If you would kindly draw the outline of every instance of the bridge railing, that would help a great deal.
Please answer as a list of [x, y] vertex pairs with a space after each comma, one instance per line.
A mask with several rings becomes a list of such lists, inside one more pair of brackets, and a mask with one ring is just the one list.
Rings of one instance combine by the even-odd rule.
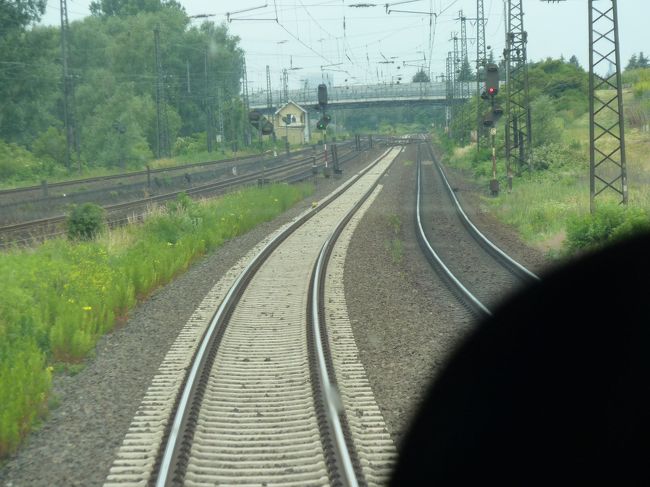
[[[384, 84], [368, 85], [352, 85], [328, 87], [328, 101], [333, 104], [342, 102], [363, 100], [370, 102], [374, 100], [394, 100], [398, 99], [411, 100], [444, 99], [446, 95], [446, 84], [442, 82], [424, 83]], [[316, 88], [311, 89], [288, 90], [288, 98], [297, 103], [308, 107], [317, 103], [316, 96]], [[249, 92], [250, 107], [265, 107], [267, 103], [267, 95], [266, 91]], [[272, 90], [272, 97], [273, 104], [276, 108], [284, 99], [283, 93], [279, 90]], [[469, 82], [467, 92], [473, 93], [473, 84]]]

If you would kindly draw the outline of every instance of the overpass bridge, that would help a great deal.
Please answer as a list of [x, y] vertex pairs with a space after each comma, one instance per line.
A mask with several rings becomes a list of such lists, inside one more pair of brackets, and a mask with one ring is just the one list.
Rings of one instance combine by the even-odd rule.
[[[446, 82], [430, 82], [426, 83], [411, 83], [389, 84], [331, 86], [328, 86], [328, 108], [332, 109], [341, 108], [358, 108], [377, 107], [431, 105], [445, 106], [446, 102]], [[280, 90], [272, 90], [272, 112], [276, 110], [289, 99], [309, 110], [314, 110], [317, 103], [317, 87], [295, 90], [288, 90], [287, 96]], [[268, 113], [267, 102], [267, 91], [261, 90], [249, 94], [249, 104], [251, 109], [256, 109], [264, 113]], [[467, 89], [459, 91], [473, 94], [476, 88], [475, 82], [466, 82]], [[458, 103], [463, 101], [457, 98], [454, 102]]]

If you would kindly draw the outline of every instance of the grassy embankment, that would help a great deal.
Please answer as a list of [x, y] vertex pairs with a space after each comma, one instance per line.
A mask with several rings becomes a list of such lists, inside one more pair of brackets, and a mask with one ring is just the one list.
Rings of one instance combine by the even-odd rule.
[[629, 203], [627, 211], [619, 206], [614, 194], [599, 196], [597, 200], [597, 213], [593, 216], [589, 215], [588, 112], [577, 115], [563, 113], [552, 121], [559, 130], [555, 141], [539, 145], [532, 150], [531, 169], [514, 178], [512, 193], [507, 192], [504, 160], [497, 161], [501, 190], [498, 197], [487, 196], [488, 181], [491, 177], [491, 163], [487, 151], [477, 158], [475, 146], [453, 147], [446, 143], [449, 164], [471, 173], [487, 190], [482, 200], [485, 208], [490, 209], [501, 221], [516, 228], [524, 240], [554, 257], [565, 256], [650, 227], [650, 161], [647, 155], [650, 151], [650, 133], [628, 116], [628, 106], [630, 112], [645, 109], [641, 106], [648, 95], [634, 86], [623, 93], [626, 110], [626, 148], [629, 189]]
[[74, 364], [83, 361], [93, 350], [100, 337], [125, 320], [129, 311], [137, 302], [187, 268], [194, 260], [220, 246], [224, 241], [244, 233], [260, 223], [272, 219], [312, 192], [312, 186], [273, 185], [268, 187], [245, 189], [214, 200], [195, 202], [186, 197], [152, 213], [142, 225], [129, 226], [105, 232], [93, 241], [51, 240], [34, 249], [16, 249], [0, 254], [0, 428], [0, 459], [14, 452], [27, 433], [46, 415], [54, 367], [58, 364]]

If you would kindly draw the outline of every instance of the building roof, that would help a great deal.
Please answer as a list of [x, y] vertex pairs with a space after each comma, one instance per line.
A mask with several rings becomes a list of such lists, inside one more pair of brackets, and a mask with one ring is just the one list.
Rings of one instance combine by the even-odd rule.
[[289, 105], [292, 105], [296, 107], [300, 110], [305, 113], [307, 113], [307, 110], [306, 110], [295, 102], [291, 100], [288, 101], [288, 102], [282, 105], [276, 110], [275, 115], [276, 115], [283, 109]]

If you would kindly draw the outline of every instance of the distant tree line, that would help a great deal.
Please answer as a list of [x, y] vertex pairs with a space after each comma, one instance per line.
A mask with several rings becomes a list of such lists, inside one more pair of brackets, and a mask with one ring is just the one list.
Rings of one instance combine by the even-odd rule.
[[[217, 126], [218, 111], [224, 114], [224, 139], [231, 142], [241, 139], [246, 118], [239, 95], [244, 55], [237, 37], [230, 35], [225, 24], [219, 25], [209, 21], [195, 26], [180, 4], [173, 0], [96, 0], [89, 5], [92, 15], [70, 24], [68, 61], [77, 131], [79, 161], [75, 154], [75, 167], [140, 166], [156, 154], [158, 141], [156, 100], [158, 74], [154, 53], [154, 29], [158, 29], [162, 70], [161, 85], [165, 96], [161, 103], [166, 140], [172, 153], [206, 147], [207, 125]], [[61, 37], [59, 27], [31, 26], [44, 12], [45, 0], [0, 3], [0, 149], [0, 178], [21, 177], [16, 172], [48, 173], [59, 171], [65, 162], [66, 139], [64, 130]]]

